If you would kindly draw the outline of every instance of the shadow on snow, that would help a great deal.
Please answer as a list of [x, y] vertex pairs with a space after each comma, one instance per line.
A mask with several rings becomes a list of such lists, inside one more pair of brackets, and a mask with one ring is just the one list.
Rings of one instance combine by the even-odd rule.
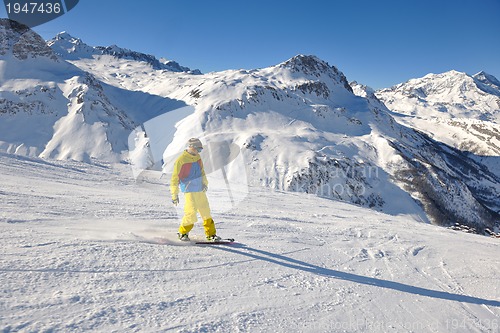
[[500, 301], [484, 299], [471, 296], [456, 294], [428, 289], [397, 282], [374, 278], [364, 276], [335, 270], [310, 264], [309, 263], [266, 251], [245, 246], [244, 244], [237, 247], [217, 247], [218, 250], [232, 253], [252, 258], [256, 260], [260, 260], [286, 267], [310, 273], [351, 282], [388, 289], [423, 296], [439, 299], [491, 306], [500, 307]]

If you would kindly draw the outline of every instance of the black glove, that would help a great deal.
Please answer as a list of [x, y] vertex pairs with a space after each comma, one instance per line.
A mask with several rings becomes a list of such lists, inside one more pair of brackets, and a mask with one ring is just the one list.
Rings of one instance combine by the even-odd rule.
[[177, 196], [172, 198], [172, 202], [176, 207], [179, 203], [179, 197]]
[[202, 188], [203, 192], [207, 192], [208, 190], [208, 185], [206, 185], [204, 184]]

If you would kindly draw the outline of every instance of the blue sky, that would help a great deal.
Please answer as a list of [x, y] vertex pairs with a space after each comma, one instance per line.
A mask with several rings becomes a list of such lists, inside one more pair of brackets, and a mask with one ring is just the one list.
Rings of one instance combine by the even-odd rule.
[[[113, 0], [80, 0], [79, 4], [65, 15], [34, 29], [46, 39], [50, 39], [59, 32], [66, 31], [90, 45], [115, 45], [177, 61], [182, 65], [208, 72], [229, 69], [251, 69], [271, 66], [286, 60], [297, 54], [313, 54], [339, 68], [347, 77], [377, 89], [389, 86], [431, 73], [439, 73], [453, 69], [471, 74], [484, 70], [500, 79], [500, 0], [393, 0], [321, 1], [313, 0], [293, 1], [263, 0], [243, 1], [217, 1], [139, 0], [135, 1]], [[6, 17], [5, 7], [1, 6], [0, 17]]]

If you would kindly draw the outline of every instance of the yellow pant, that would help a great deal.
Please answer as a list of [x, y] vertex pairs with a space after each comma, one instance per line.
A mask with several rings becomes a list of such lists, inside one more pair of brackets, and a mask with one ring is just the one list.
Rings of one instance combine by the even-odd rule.
[[212, 236], [216, 234], [215, 224], [211, 216], [211, 214], [208, 200], [205, 192], [188, 192], [184, 194], [185, 196], [184, 216], [179, 229], [179, 234], [186, 234], [190, 232], [194, 225], [197, 220], [197, 212], [199, 213], [204, 222], [203, 224], [206, 236]]

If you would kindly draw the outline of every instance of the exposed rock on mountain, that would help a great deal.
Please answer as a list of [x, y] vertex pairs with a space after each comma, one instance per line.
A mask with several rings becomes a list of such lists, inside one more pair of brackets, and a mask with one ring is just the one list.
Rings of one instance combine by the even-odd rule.
[[0, 19], [0, 56], [7, 56], [11, 55], [20, 60], [24, 60], [29, 58], [44, 57], [49, 58], [57, 62], [57, 58], [52, 50], [47, 45], [45, 41], [37, 34], [28, 27], [18, 22], [6, 19]]
[[[161, 159], [167, 173], [171, 171], [172, 160], [185, 146], [186, 140], [195, 135], [208, 143], [224, 142], [239, 149], [246, 162], [250, 183], [279, 190], [300, 191], [350, 202], [393, 214], [411, 214], [423, 220], [443, 225], [465, 224], [481, 232], [487, 229], [498, 231], [500, 206], [500, 177], [477, 158], [439, 140], [396, 120], [417, 112], [451, 113], [449, 120], [457, 121], [457, 117], [481, 112], [491, 106], [497, 96], [484, 92], [495, 89], [495, 81], [485, 74], [472, 78], [456, 72], [434, 77], [394, 88], [395, 97], [389, 97], [389, 92], [374, 92], [360, 85], [350, 84], [339, 70], [314, 56], [299, 55], [275, 66], [254, 70], [234, 70], [198, 75], [184, 71], [172, 71], [153, 65], [155, 59], [118, 48], [91, 48], [65, 33], [48, 42], [59, 55], [64, 49], [71, 64], [63, 60], [47, 62], [29, 56], [23, 59], [2, 57], [0, 89], [0, 150], [53, 158], [91, 161], [95, 159], [124, 160], [131, 133], [138, 140], [137, 155], [147, 158], [145, 165], [157, 165]], [[163, 156], [147, 156], [148, 144], [156, 142], [169, 131], [173, 131], [171, 141], [165, 144]], [[193, 112], [178, 119], [159, 117], [184, 106], [191, 106]], [[244, 169], [227, 164], [224, 171], [229, 179], [239, 179]], [[380, 98], [392, 105], [417, 103], [403, 112], [389, 111]], [[459, 107], [454, 101], [464, 96], [468, 98], [466, 106]], [[431, 99], [438, 94], [449, 96], [448, 102]], [[497, 109], [490, 108], [488, 117], [496, 117]], [[479, 104], [480, 108], [467, 112], [466, 107]], [[4, 30], [4, 39], [15, 32]], [[212, 161], [224, 157], [207, 155]]]
[[58, 55], [67, 60], [73, 60], [96, 57], [104, 55], [109, 55], [119, 59], [125, 59], [148, 63], [153, 69], [160, 70], [166, 70], [176, 72], [185, 72], [193, 74], [201, 74], [200, 70], [192, 70], [186, 67], [180, 65], [174, 61], [167, 60], [163, 58], [159, 60], [152, 55], [142, 53], [119, 47], [115, 45], [105, 47], [101, 46], [92, 47], [86, 44], [79, 39], [74, 37], [67, 33], [64, 32], [57, 35], [51, 40], [47, 42], [47, 45], [53, 49]]

